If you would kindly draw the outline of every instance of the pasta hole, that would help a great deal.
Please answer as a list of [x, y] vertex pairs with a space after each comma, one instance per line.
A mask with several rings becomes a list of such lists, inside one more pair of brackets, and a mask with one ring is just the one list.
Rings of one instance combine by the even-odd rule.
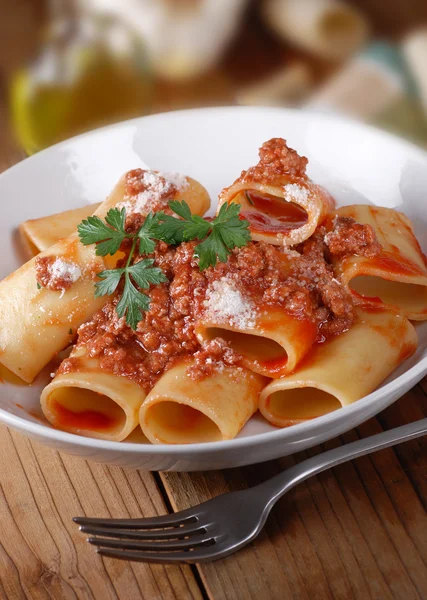
[[362, 275], [352, 279], [349, 284], [351, 289], [364, 297], [373, 298], [378, 298], [386, 304], [394, 305], [408, 312], [425, 312], [427, 309], [427, 287], [420, 285], [387, 280], [380, 277]]
[[285, 426], [287, 420], [301, 420], [310, 419], [327, 414], [341, 407], [341, 404], [337, 398], [331, 394], [313, 387], [305, 387], [286, 390], [282, 390], [272, 393], [267, 401], [266, 410], [272, 416], [273, 420], [283, 420]]
[[241, 204], [243, 208], [241, 212], [241, 216], [248, 220], [251, 230], [261, 233], [273, 233], [288, 232], [291, 230], [300, 228], [308, 222], [309, 216], [306, 210], [301, 206], [291, 201], [254, 190], [247, 190], [236, 196], [237, 202]]
[[258, 362], [267, 369], [275, 370], [286, 365], [288, 357], [287, 353], [283, 347], [275, 341], [266, 337], [257, 336], [218, 328], [207, 328], [206, 333], [208, 339], [219, 337], [227, 341], [232, 349], [239, 354], [249, 360]]
[[77, 387], [61, 387], [51, 392], [49, 399], [50, 408], [55, 418], [55, 424], [68, 431], [76, 432], [78, 430], [100, 432], [112, 432], [122, 430], [126, 422], [126, 415], [116, 402], [109, 397], [89, 389]]
[[145, 416], [145, 422], [147, 426], [159, 441], [165, 443], [194, 443], [216, 441], [223, 439], [221, 433], [217, 425], [207, 416], [202, 412], [187, 405], [166, 400], [160, 400], [147, 409]]

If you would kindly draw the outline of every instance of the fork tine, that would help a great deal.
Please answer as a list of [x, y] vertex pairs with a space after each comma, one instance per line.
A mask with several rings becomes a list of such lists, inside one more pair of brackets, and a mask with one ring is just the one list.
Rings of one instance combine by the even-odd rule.
[[107, 527], [100, 527], [80, 526], [80, 530], [84, 533], [94, 536], [101, 536], [125, 539], [150, 540], [154, 541], [158, 540], [177, 539], [204, 533], [206, 532], [206, 526], [201, 527], [197, 522], [193, 527], [189, 526], [178, 527], [171, 529], [145, 531], [118, 529], [111, 529]]
[[188, 509], [176, 513], [149, 518], [121, 519], [78, 517], [74, 517], [73, 520], [76, 524], [86, 526], [95, 526], [99, 525], [102, 527], [143, 529], [160, 528], [172, 527], [189, 522], [190, 518], [194, 523], [197, 519], [197, 515], [194, 514], [194, 510]]
[[204, 536], [201, 538], [194, 538], [170, 541], [162, 542], [156, 542], [150, 541], [146, 542], [125, 540], [112, 539], [93, 537], [87, 538], [89, 543], [98, 547], [109, 548], [113, 548], [125, 550], [154, 551], [171, 551], [186, 550], [201, 546], [212, 545], [216, 542], [212, 536]]
[[221, 557], [221, 553], [217, 551], [214, 544], [205, 546], [192, 551], [174, 552], [140, 552], [129, 550], [124, 550], [105, 548], [97, 548], [97, 552], [103, 556], [125, 560], [129, 560], [150, 563], [166, 564], [175, 563], [199, 563], [214, 560]]

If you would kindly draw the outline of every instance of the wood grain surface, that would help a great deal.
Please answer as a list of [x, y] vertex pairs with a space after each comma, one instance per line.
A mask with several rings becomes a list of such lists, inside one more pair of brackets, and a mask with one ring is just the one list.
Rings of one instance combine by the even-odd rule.
[[[427, 383], [426, 379], [376, 418], [333, 441], [294, 456], [250, 467], [219, 472], [191, 474], [164, 473], [154, 474], [91, 463], [45, 448], [2, 426], [0, 432], [0, 597], [7, 600], [30, 599], [158, 600], [168, 599], [255, 600], [392, 599], [404, 600], [427, 599], [427, 441], [421, 438], [338, 467], [300, 485], [277, 504], [259, 538], [236, 555], [214, 563], [192, 567], [166, 567], [101, 559], [70, 520], [76, 515], [127, 517], [150, 516], [189, 507], [226, 491], [253, 486], [289, 466], [323, 450], [427, 416]], [[154, 110], [232, 102], [235, 84], [253, 77], [243, 57], [248, 52], [255, 56], [258, 72], [273, 69], [290, 54], [253, 25], [251, 13], [247, 25], [231, 48], [223, 65], [190, 91], [187, 86], [157, 85]], [[13, 0], [0, 0], [0, 70], [7, 72], [31, 46], [31, 24], [41, 19], [40, 0], [16, 0], [14, 8], [22, 11], [24, 22], [14, 16], [9, 27], [5, 24]], [[426, 0], [389, 0], [354, 0], [372, 19], [376, 31], [398, 37], [427, 16]], [[4, 105], [0, 104], [0, 172], [25, 157], [11, 136]]]
[[[399, 598], [403, 600], [427, 598], [427, 442], [422, 438], [360, 459], [323, 473], [300, 485], [279, 501], [272, 513], [263, 532], [256, 541], [236, 555], [199, 568], [211, 598], [297, 599], [330, 598], [346, 600]], [[357, 429], [310, 451], [260, 465], [220, 472], [193, 474], [165, 473], [161, 476], [175, 510], [183, 509], [223, 492], [249, 487], [310, 456], [344, 443], [427, 416], [427, 384], [424, 380], [423, 387], [417, 386], [395, 404]]]

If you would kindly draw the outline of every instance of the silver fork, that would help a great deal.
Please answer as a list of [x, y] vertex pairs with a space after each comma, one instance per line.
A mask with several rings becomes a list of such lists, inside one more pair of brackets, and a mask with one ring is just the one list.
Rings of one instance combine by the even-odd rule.
[[235, 552], [250, 542], [260, 533], [272, 508], [279, 498], [299, 483], [320, 472], [350, 460], [427, 434], [427, 418], [418, 421], [338, 447], [308, 459], [262, 483], [249, 489], [224, 494], [188, 509], [169, 515], [137, 519], [106, 519], [79, 517], [72, 519], [79, 525], [81, 531], [91, 536], [87, 540], [96, 547], [100, 554], [116, 558], [156, 563], [200, 563], [222, 558]]

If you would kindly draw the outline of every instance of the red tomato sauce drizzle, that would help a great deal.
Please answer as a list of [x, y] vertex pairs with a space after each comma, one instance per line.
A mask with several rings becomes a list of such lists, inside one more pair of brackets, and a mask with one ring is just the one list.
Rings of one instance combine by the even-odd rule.
[[288, 356], [280, 356], [274, 358], [265, 360], [260, 363], [262, 367], [266, 368], [272, 373], [277, 373], [284, 369], [287, 364], [288, 360]]
[[98, 411], [88, 410], [84, 411], [74, 412], [66, 408], [58, 402], [53, 401], [53, 408], [55, 412], [58, 425], [65, 427], [73, 427], [81, 429], [94, 430], [98, 431], [105, 430], [109, 430], [113, 428], [118, 424], [116, 419]]
[[400, 253], [393, 253], [385, 251], [382, 251], [380, 255], [369, 260], [369, 263], [372, 268], [380, 269], [399, 276], [426, 276], [426, 274], [420, 267], [410, 260], [405, 257]]
[[271, 195], [262, 193], [255, 191], [246, 191], [245, 194], [249, 202], [254, 208], [254, 210], [249, 209], [241, 211], [241, 217], [249, 221], [252, 230], [264, 233], [274, 233], [287, 232], [301, 227], [308, 222], [308, 216], [307, 212], [296, 204]]

